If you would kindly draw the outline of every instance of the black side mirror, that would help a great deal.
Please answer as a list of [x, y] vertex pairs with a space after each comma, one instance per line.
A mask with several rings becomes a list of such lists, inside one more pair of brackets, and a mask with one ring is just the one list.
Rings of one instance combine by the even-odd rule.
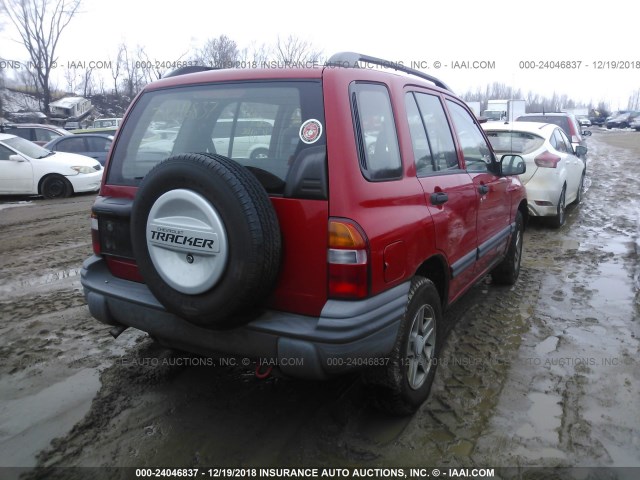
[[591, 136], [592, 134], [592, 132], [588, 130], [584, 130], [582, 133], [582, 135], [587, 136]]
[[516, 175], [520, 175], [526, 173], [526, 165], [524, 159], [520, 155], [506, 154], [501, 157], [500, 161], [501, 169], [501, 173], [503, 176]]
[[580, 145], [579, 145], [575, 147], [575, 152], [576, 156], [581, 157], [582, 157], [586, 156], [588, 149], [587, 147]]

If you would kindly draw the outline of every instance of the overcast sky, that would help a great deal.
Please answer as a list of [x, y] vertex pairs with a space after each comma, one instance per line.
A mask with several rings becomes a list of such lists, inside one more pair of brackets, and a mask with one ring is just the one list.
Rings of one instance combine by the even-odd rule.
[[[143, 45], [151, 60], [172, 61], [202, 45], [208, 39], [224, 34], [236, 41], [240, 48], [264, 44], [273, 46], [279, 34], [283, 38], [291, 34], [311, 42], [327, 56], [339, 51], [357, 51], [408, 65], [413, 62], [429, 66], [428, 72], [440, 78], [459, 94], [495, 81], [550, 97], [554, 91], [584, 102], [606, 100], [613, 109], [626, 107], [629, 96], [640, 87], [640, 30], [635, 2], [584, 2], [558, 0], [510, 1], [505, 0], [420, 2], [397, 0], [389, 2], [320, 2], [283, 0], [267, 1], [243, 0], [239, 1], [183, 0], [176, 2], [154, 2], [146, 0], [84, 0], [81, 12], [63, 34], [58, 49], [59, 66], [71, 61], [114, 60], [119, 42], [125, 42], [133, 48]], [[5, 18], [4, 31], [0, 33], [0, 57], [26, 61], [27, 51], [17, 41], [17, 34]], [[580, 69], [522, 68], [521, 62], [555, 61], [580, 62]], [[493, 62], [493, 69], [453, 69], [454, 62], [483, 62]], [[435, 61], [442, 62], [439, 70], [434, 68]]]

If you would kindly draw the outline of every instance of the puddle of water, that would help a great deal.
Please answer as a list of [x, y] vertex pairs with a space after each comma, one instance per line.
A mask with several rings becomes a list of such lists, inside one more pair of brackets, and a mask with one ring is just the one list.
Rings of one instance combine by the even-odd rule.
[[36, 454], [47, 447], [52, 439], [64, 435], [79, 421], [84, 417], [89, 410], [91, 402], [101, 385], [97, 369], [90, 368], [81, 370], [61, 381], [28, 396], [12, 400], [3, 400], [0, 410], [0, 467], [32, 467], [36, 465]]
[[559, 338], [555, 336], [551, 336], [546, 339], [535, 347], [535, 352], [539, 355], [545, 355], [552, 352], [556, 350], [559, 340]]
[[[609, 312], [616, 311], [620, 313], [623, 306], [629, 306], [633, 304], [633, 298], [632, 283], [623, 265], [612, 263], [603, 263], [599, 265], [600, 276], [591, 283], [590, 287], [599, 291], [600, 295], [594, 295], [592, 301], [593, 306], [597, 308], [607, 307]], [[610, 308], [613, 304], [614, 308]]]
[[9, 202], [0, 204], [0, 210], [1, 210], [23, 206], [28, 206], [33, 205], [33, 201], [19, 201], [17, 202]]
[[80, 274], [80, 268], [73, 268], [50, 273], [41, 276], [23, 279], [22, 279], [0, 286], [0, 293], [7, 293], [22, 290], [26, 288], [36, 287], [46, 285], [50, 285], [60, 281], [76, 277]]
[[529, 422], [520, 427], [515, 433], [524, 438], [538, 438], [556, 445], [559, 441], [559, 435], [558, 430], [561, 425], [562, 408], [561, 403], [561, 398], [557, 396], [543, 393], [533, 392], [527, 395], [532, 404], [528, 412]]

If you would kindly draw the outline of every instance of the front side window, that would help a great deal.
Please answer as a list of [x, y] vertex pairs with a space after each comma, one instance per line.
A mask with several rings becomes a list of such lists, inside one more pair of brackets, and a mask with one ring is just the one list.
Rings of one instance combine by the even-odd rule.
[[16, 154], [11, 150], [2, 145], [0, 145], [0, 160], [9, 160], [10, 156]]
[[564, 139], [562, 133], [559, 129], [555, 129], [552, 138], [552, 142], [551, 140], [552, 145], [557, 151], [565, 153], [569, 151]]
[[433, 157], [432, 162], [432, 167], [435, 172], [459, 170], [458, 157], [450, 127], [442, 104], [439, 97], [430, 94], [420, 93], [414, 93], [422, 120], [426, 130], [430, 149]]
[[322, 155], [326, 163], [326, 145], [321, 82], [317, 81], [275, 81], [262, 83], [248, 82], [183, 86], [144, 93], [131, 111], [126, 127], [121, 133], [112, 158], [108, 176], [109, 184], [137, 186], [150, 169], [170, 156], [186, 153], [218, 154], [232, 159], [254, 173], [270, 194], [284, 194], [290, 167], [304, 162], [309, 155]]
[[463, 153], [467, 170], [477, 172], [482, 172], [489, 171], [489, 167], [494, 159], [490, 148], [475, 121], [469, 112], [460, 105], [448, 99], [447, 102]]
[[26, 156], [37, 159], [43, 158], [51, 154], [51, 152], [30, 141], [24, 139], [20, 137], [14, 137], [8, 139], [4, 141], [5, 144]]
[[402, 175], [401, 159], [398, 145], [396, 129], [388, 90], [384, 85], [365, 83], [354, 83], [350, 89], [352, 104], [353, 117], [359, 148], [360, 164], [363, 175], [368, 181], [382, 181], [400, 179]]
[[40, 141], [47, 142], [60, 136], [60, 135], [48, 129], [36, 128], [35, 131], [36, 141]]

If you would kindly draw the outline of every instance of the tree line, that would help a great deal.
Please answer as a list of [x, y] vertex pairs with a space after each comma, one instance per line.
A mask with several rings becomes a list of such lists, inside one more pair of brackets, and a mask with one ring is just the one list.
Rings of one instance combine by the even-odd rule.
[[[52, 72], [56, 65], [58, 43], [65, 29], [79, 11], [82, 0], [0, 0], [0, 12], [4, 12], [18, 31], [29, 57], [30, 68], [19, 70], [18, 80], [23, 90], [34, 95], [41, 104], [41, 110], [46, 114], [50, 113], [49, 106], [55, 95], [74, 94], [90, 97], [97, 94], [133, 98], [147, 83], [161, 78], [173, 65], [194, 64], [217, 68], [226, 68], [236, 66], [261, 66], [273, 62], [277, 65], [299, 65], [307, 63], [320, 63], [323, 59], [323, 52], [313, 44], [293, 35], [277, 39], [274, 45], [254, 44], [242, 48], [234, 40], [223, 34], [205, 41], [202, 47], [184, 53], [169, 65], [157, 62], [149, 57], [144, 46], [131, 47], [124, 43], [119, 44], [115, 53], [98, 71], [95, 67], [78, 66], [64, 69], [64, 85], [56, 85], [52, 78]], [[501, 83], [493, 83], [485, 88], [467, 92], [461, 96], [465, 101], [479, 101], [483, 111], [489, 99], [526, 99], [528, 112], [553, 111], [583, 107], [602, 112], [609, 110], [603, 101], [595, 105], [576, 102], [565, 94], [554, 94], [550, 97], [543, 97], [533, 92], [524, 93], [520, 90]], [[640, 110], [640, 88], [630, 96], [628, 108], [632, 110]], [[3, 87], [3, 73], [0, 68], [0, 88]], [[0, 114], [3, 107], [0, 100]]]

